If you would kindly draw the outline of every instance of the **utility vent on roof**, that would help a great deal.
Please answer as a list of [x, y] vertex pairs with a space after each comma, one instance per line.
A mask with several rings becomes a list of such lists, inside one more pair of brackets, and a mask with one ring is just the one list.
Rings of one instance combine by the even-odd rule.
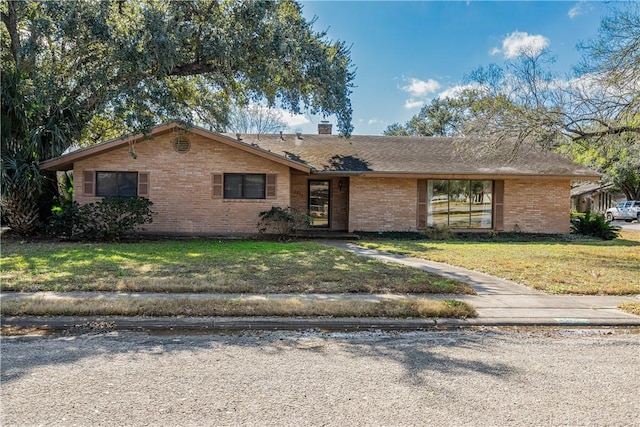
[[179, 153], [183, 154], [189, 151], [190, 149], [190, 142], [186, 137], [182, 136], [177, 136], [173, 141], [173, 146], [175, 151]]

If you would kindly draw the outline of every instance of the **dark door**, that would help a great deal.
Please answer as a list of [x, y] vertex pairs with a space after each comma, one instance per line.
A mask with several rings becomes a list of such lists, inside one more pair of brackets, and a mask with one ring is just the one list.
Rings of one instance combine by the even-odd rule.
[[308, 204], [309, 214], [311, 218], [311, 227], [322, 228], [330, 228], [330, 180], [313, 180], [309, 182], [309, 197]]

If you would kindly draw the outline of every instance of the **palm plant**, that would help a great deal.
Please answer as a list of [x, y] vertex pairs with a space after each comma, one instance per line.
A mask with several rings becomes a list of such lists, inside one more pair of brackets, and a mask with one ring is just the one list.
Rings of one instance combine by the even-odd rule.
[[619, 226], [612, 225], [610, 221], [606, 220], [604, 216], [599, 214], [592, 214], [588, 212], [582, 215], [571, 219], [571, 231], [576, 234], [586, 235], [601, 238], [605, 240], [612, 240], [618, 237], [621, 229]]

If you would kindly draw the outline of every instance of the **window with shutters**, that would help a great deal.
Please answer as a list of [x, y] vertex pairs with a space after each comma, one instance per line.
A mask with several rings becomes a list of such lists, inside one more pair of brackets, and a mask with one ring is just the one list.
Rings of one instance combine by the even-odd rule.
[[[133, 197], [138, 196], [139, 187], [138, 180], [138, 172], [125, 172], [103, 171], [97, 171], [95, 175], [95, 195], [99, 197], [117, 196], [124, 197]], [[144, 182], [140, 187], [147, 189], [148, 187], [148, 182]], [[145, 173], [145, 181], [148, 181], [148, 175]]]

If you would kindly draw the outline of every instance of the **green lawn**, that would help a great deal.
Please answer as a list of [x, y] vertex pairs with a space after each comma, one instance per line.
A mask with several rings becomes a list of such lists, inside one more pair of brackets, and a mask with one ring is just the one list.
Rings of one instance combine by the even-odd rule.
[[397, 240], [370, 240], [359, 243], [367, 247], [450, 264], [480, 271], [500, 277], [512, 280], [549, 293], [595, 295], [593, 294], [617, 295], [640, 294], [640, 233], [622, 233], [621, 238], [610, 241], [577, 238], [573, 239], [530, 239], [530, 241], [489, 241], [470, 238], [463, 240], [435, 241], [419, 240], [415, 241]]
[[216, 293], [474, 293], [469, 286], [418, 270], [368, 259], [311, 242], [287, 243], [248, 241], [226, 241], [204, 240], [109, 244], [63, 243], [22, 243], [3, 239], [0, 275], [3, 291], [90, 291]]
[[[3, 291], [67, 291], [203, 293], [474, 293], [469, 286], [404, 266], [382, 263], [313, 242], [283, 243], [252, 241], [197, 240], [102, 244], [35, 242], [25, 243], [11, 239], [3, 239], [0, 260], [0, 279]], [[640, 293], [640, 234], [623, 233], [621, 238], [611, 241], [579, 238], [479, 237], [454, 238], [446, 241], [424, 240], [369, 240], [358, 242], [365, 246], [475, 269], [506, 278], [552, 293], [597, 294], [622, 295]], [[23, 302], [2, 301], [4, 315], [71, 315], [75, 313], [125, 315], [175, 315], [186, 314], [204, 316], [230, 315], [329, 316], [466, 317], [475, 315], [472, 307], [455, 301], [430, 301], [348, 304], [323, 303], [305, 304], [294, 298], [276, 302], [258, 303], [240, 300], [222, 301], [203, 301], [175, 300], [169, 305], [166, 300], [130, 301], [106, 305], [103, 300], [68, 296], [54, 302], [35, 299]], [[633, 303], [621, 308], [637, 314], [640, 304]]]

